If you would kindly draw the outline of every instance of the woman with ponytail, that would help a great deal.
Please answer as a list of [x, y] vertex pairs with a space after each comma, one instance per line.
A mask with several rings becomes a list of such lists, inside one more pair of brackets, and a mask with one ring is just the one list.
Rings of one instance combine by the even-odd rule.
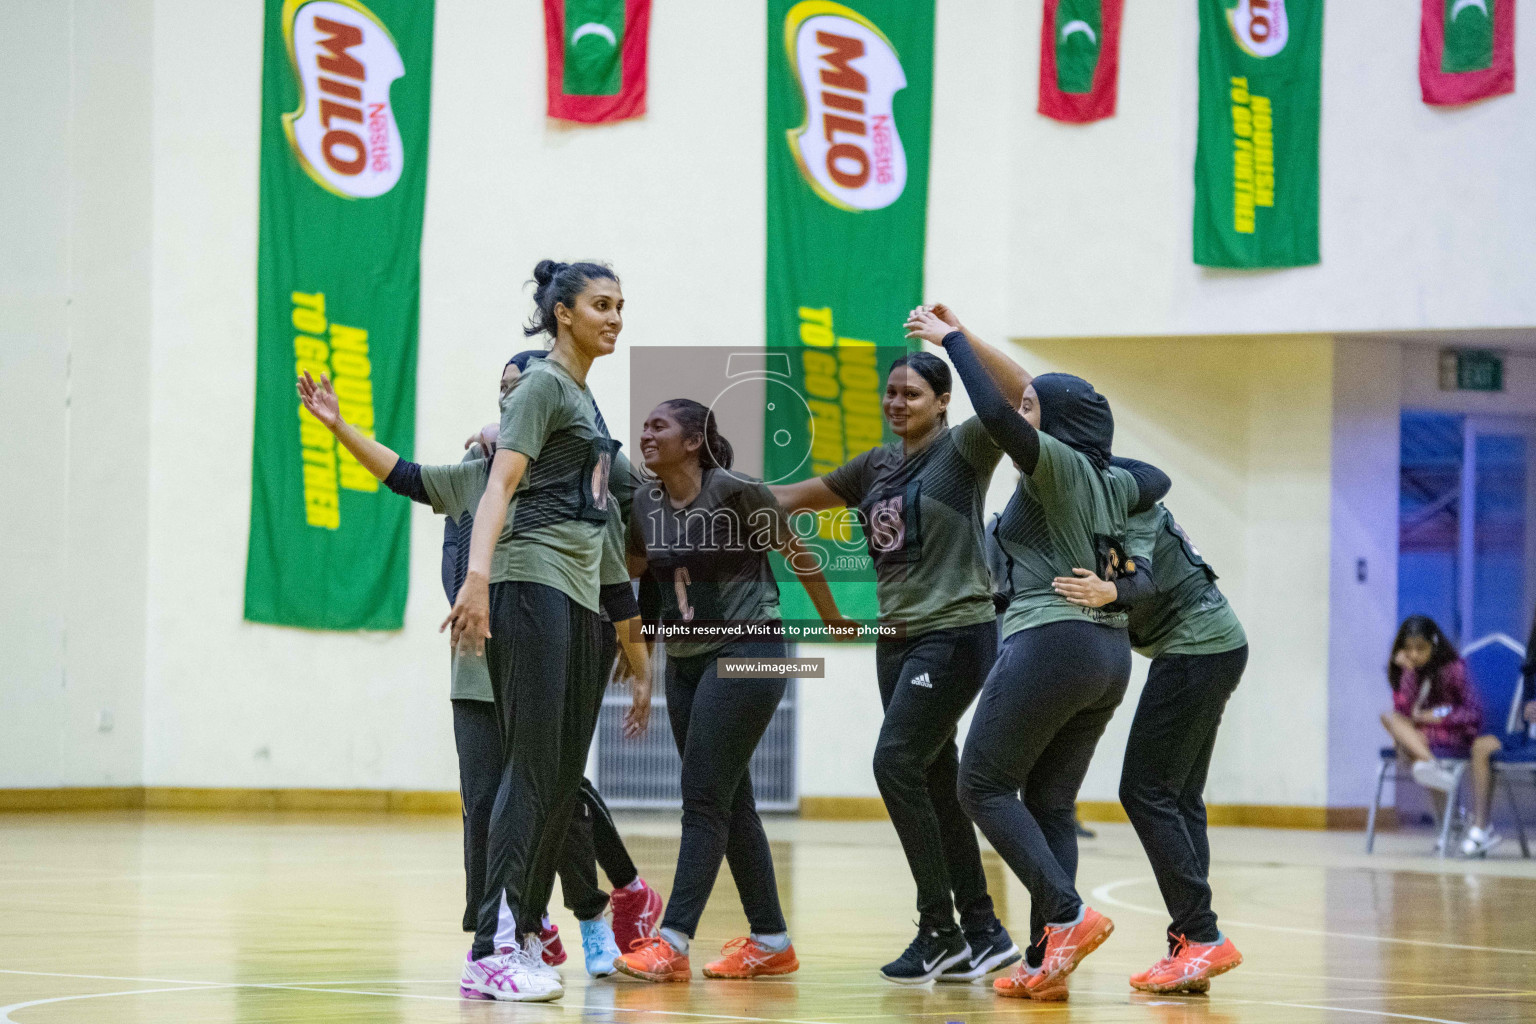
[[[461, 978], [461, 989], [499, 1000], [549, 1000], [564, 994], [558, 974], [544, 963], [539, 933], [580, 786], [606, 667], [600, 663], [602, 621], [599, 616], [604, 544], [613, 504], [609, 478], [619, 457], [585, 382], [593, 360], [613, 352], [622, 326], [623, 294], [613, 270], [598, 264], [545, 261], [534, 270], [536, 314], [524, 333], [551, 338], [549, 357], [529, 363], [503, 400], [499, 437], [472, 526], [466, 575], [447, 621], [454, 645], [485, 653], [502, 734], [502, 772], [489, 828], [486, 885], [474, 941]], [[645, 658], [630, 658], [636, 674], [626, 727], [632, 734], [645, 728], [651, 689]], [[498, 951], [495, 941], [498, 912], [503, 896], [515, 919], [519, 946]]]
[[[996, 656], [997, 628], [981, 520], [986, 488], [1002, 452], [975, 417], [951, 429], [946, 419], [952, 384], [949, 366], [930, 352], [915, 352], [892, 362], [881, 407], [896, 442], [867, 451], [825, 476], [773, 488], [789, 510], [855, 509], [875, 567], [881, 624], [902, 627], [902, 638], [876, 641], [877, 682], [885, 712], [874, 760], [874, 774], [917, 885], [918, 933], [904, 953], [880, 970], [891, 983], [967, 982], [1019, 960], [1020, 952], [993, 910], [975, 831], [957, 799], [957, 723], [978, 693]], [[1014, 363], [977, 340], [977, 352], [995, 364], [1015, 402], [1030, 379]]]
[[631, 572], [638, 576], [650, 571], [660, 582], [661, 628], [667, 632], [666, 707], [681, 759], [682, 835], [674, 881], [658, 937], [640, 941], [614, 965], [626, 975], [653, 982], [690, 980], [689, 947], [723, 860], [729, 861], [749, 925], [749, 935], [727, 944], [722, 958], [704, 966], [706, 978], [744, 978], [791, 973], [799, 967], [781, 911], [769, 845], [756, 810], [748, 764], [787, 687], [787, 678], [723, 677], [718, 664], [723, 658], [784, 659], [777, 586], [767, 556], [772, 549], [784, 554], [828, 625], [845, 628], [819, 567], [794, 538], [783, 511], [763, 483], [731, 471], [734, 455], [709, 409], [693, 400], [677, 399], [659, 404], [645, 419], [639, 443], [645, 466], [656, 479], [636, 488], [631, 523]]

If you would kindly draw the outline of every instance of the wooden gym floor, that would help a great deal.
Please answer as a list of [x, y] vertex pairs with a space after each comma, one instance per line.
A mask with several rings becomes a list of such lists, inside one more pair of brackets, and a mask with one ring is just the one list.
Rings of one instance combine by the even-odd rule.
[[[0, 816], [0, 1024], [71, 1022], [548, 1022], [584, 1019], [616, 1024], [913, 1021], [1147, 1022], [1151, 1024], [1400, 1020], [1442, 1022], [1536, 1021], [1536, 871], [1510, 840], [1485, 864], [1433, 860], [1425, 834], [1386, 834], [1372, 859], [1362, 855], [1359, 834], [1225, 828], [1213, 831], [1217, 909], [1248, 962], [1216, 982], [1209, 997], [1146, 997], [1129, 992], [1124, 977], [1158, 957], [1165, 918], [1144, 857], [1127, 826], [1101, 825], [1098, 839], [1083, 842], [1080, 890], [1118, 925], [1114, 937], [1073, 976], [1069, 1004], [1035, 1004], [997, 999], [983, 986], [899, 989], [874, 974], [913, 934], [912, 885], [889, 824], [770, 820], [782, 894], [803, 970], [783, 980], [656, 986], [625, 980], [588, 981], [582, 969], [576, 923], [562, 907], [555, 913], [569, 951], [565, 998], [542, 1007], [460, 1001], [455, 982], [468, 939], [458, 930], [463, 894], [457, 819], [400, 815], [315, 815], [103, 812]], [[642, 873], [666, 893], [676, 849], [676, 816], [650, 815], [620, 820]], [[706, 955], [745, 928], [727, 871], [702, 925], [696, 949]], [[1027, 895], [988, 851], [988, 870], [1002, 917], [1018, 937], [1027, 931]]]

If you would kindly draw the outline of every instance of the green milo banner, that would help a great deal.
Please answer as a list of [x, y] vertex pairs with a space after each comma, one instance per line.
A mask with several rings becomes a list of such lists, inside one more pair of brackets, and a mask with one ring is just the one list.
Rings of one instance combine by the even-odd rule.
[[300, 372], [331, 376], [346, 420], [409, 458], [413, 447], [421, 236], [425, 193], [433, 27], [432, 0], [267, 0], [265, 9], [258, 282], [257, 374], [250, 530], [245, 597], [246, 620], [327, 630], [400, 629], [408, 585], [409, 503], [387, 492], [299, 405], [294, 382]]
[[1199, 0], [1199, 117], [1193, 238], [1194, 262], [1205, 266], [1237, 268], [1289, 267], [1319, 263], [1318, 235], [1320, 106], [1323, 0]]
[[[796, 480], [828, 472], [854, 456], [889, 439], [881, 412], [886, 365], [906, 344], [902, 324], [922, 295], [932, 93], [934, 0], [768, 0], [766, 342], [771, 359], [778, 355], [802, 401], [769, 401], [765, 411], [765, 480]], [[877, 612], [872, 576], [858, 532], [847, 515], [821, 517], [818, 542], [826, 556], [842, 612], [852, 618], [873, 619]], [[781, 587], [785, 619], [815, 618], [802, 587], [793, 582]], [[783, 441], [804, 436], [809, 425], [810, 448]]]

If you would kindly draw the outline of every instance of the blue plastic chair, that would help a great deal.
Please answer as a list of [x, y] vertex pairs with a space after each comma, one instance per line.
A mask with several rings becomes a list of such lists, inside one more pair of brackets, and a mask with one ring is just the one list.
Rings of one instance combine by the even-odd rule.
[[1527, 777], [1536, 784], [1536, 738], [1532, 735], [1533, 727], [1524, 721], [1522, 713], [1526, 699], [1524, 681], [1521, 668], [1526, 656], [1525, 648], [1505, 634], [1493, 634], [1470, 645], [1465, 655], [1485, 708], [1485, 731], [1503, 741], [1504, 749], [1494, 754], [1491, 760], [1496, 791], [1502, 786], [1513, 818], [1522, 855], [1527, 858], [1531, 857], [1529, 845], [1510, 779], [1516, 777]]

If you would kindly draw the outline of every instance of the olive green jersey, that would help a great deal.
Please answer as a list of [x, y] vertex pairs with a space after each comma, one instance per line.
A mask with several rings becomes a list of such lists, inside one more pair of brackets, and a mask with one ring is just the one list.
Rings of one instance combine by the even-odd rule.
[[[461, 561], [467, 558], [467, 549], [472, 531], [474, 514], [483, 495], [488, 479], [489, 463], [477, 446], [457, 465], [421, 466], [421, 481], [434, 511], [453, 520], [458, 531]], [[491, 680], [484, 656], [473, 654], [468, 643], [451, 652], [451, 699], [493, 700]]]
[[1157, 593], [1129, 607], [1129, 628], [1132, 646], [1151, 659], [1163, 654], [1215, 654], [1235, 650], [1248, 642], [1242, 625], [1216, 582], [1217, 576], [1164, 505], [1160, 504], [1130, 518], [1127, 528], [1127, 550], [1134, 560], [1149, 559]]
[[1018, 487], [999, 520], [996, 537], [1007, 564], [1007, 591], [1010, 601], [1003, 620], [1003, 636], [1062, 620], [1083, 620], [1118, 627], [1127, 625], [1126, 612], [1112, 608], [1091, 609], [1072, 605], [1054, 591], [1052, 581], [1057, 576], [1072, 576], [1074, 567], [1093, 570], [1106, 579], [1116, 578], [1125, 562], [1125, 533], [1128, 511], [1139, 499], [1138, 487], [1129, 473], [1116, 467], [1100, 471], [1084, 455], [1042, 431], [1039, 435], [1039, 458], [1033, 473], [1021, 476]]
[[497, 447], [521, 452], [530, 462], [514, 493], [492, 563], [490, 582], [519, 581], [543, 584], [560, 590], [585, 609], [598, 611], [604, 532], [609, 523], [610, 496], [609, 479], [617, 447], [600, 421], [590, 391], [579, 383], [554, 359], [534, 361], [504, 401]]
[[988, 481], [1002, 453], [975, 417], [948, 429], [915, 454], [908, 457], [902, 441], [866, 451], [824, 477], [826, 485], [857, 513], [875, 567], [881, 624], [902, 624], [907, 636], [983, 623], [994, 617], [991, 584], [986, 565], [982, 515]]

